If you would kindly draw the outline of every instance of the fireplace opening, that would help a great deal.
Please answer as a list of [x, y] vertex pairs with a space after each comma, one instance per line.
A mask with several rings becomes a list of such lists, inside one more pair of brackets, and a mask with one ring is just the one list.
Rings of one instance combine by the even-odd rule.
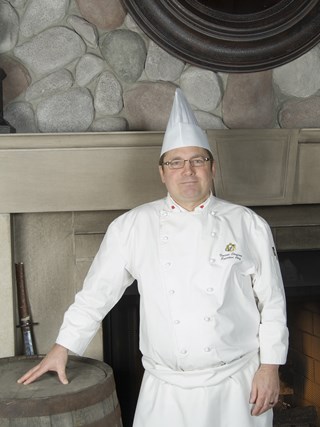
[[278, 253], [279, 260], [287, 298], [289, 303], [293, 299], [297, 298], [301, 300], [308, 300], [314, 297], [320, 297], [320, 250], [297, 250], [295, 251], [282, 251]]
[[279, 253], [279, 259], [285, 286], [287, 305], [287, 318], [290, 337], [289, 342], [289, 349], [287, 362], [280, 371], [283, 382], [284, 390], [287, 386], [287, 394], [283, 394], [284, 407], [313, 409], [313, 413], [308, 414], [319, 421], [320, 399], [320, 273], [320, 250], [310, 250], [308, 251], [292, 251]]
[[[289, 331], [290, 335], [288, 359], [286, 365], [280, 367], [281, 390], [278, 404], [275, 410], [274, 425], [279, 427], [283, 425], [298, 426], [304, 425], [309, 426], [316, 425], [317, 412], [320, 408], [320, 250], [306, 251], [283, 251], [278, 254], [286, 292]], [[111, 365], [114, 371], [118, 396], [122, 410], [122, 414], [124, 427], [131, 427], [143, 373], [139, 348], [139, 297], [136, 281], [127, 290], [122, 298], [104, 320], [103, 324], [104, 344], [104, 360]]]
[[106, 317], [103, 322], [104, 361], [110, 365], [113, 369], [115, 378], [117, 393], [121, 408], [123, 427], [130, 427], [132, 426], [135, 409], [144, 370], [141, 361], [142, 356], [139, 349], [139, 296], [137, 286], [137, 282], [134, 282], [126, 291], [122, 298]]
[[320, 340], [319, 328], [320, 320], [320, 295], [297, 295], [294, 297], [287, 297], [287, 310], [288, 326], [290, 335], [288, 356], [286, 364], [280, 368], [281, 389], [279, 402], [275, 414], [276, 419], [288, 422], [282, 425], [299, 426], [319, 426], [320, 378], [319, 374], [320, 358], [319, 346]]

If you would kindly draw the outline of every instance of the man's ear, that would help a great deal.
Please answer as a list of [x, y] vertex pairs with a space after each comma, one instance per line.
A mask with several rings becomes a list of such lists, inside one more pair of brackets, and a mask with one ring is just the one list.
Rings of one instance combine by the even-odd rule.
[[161, 179], [162, 183], [165, 183], [165, 179], [164, 175], [163, 166], [159, 165], [159, 172]]
[[212, 169], [211, 167], [212, 173], [213, 179], [215, 177], [216, 171], [216, 165], [214, 159], [212, 163]]

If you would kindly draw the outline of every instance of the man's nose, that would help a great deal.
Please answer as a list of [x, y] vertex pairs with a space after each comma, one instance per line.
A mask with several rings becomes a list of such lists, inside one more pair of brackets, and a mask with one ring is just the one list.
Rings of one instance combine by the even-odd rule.
[[186, 174], [193, 174], [194, 172], [194, 168], [191, 164], [190, 161], [185, 161], [185, 163], [183, 169], [183, 173]]

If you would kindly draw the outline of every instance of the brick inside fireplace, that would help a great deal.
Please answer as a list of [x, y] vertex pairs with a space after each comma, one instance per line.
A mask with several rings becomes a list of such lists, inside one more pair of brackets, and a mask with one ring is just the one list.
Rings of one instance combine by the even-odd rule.
[[288, 359], [286, 364], [280, 370], [284, 392], [282, 400], [287, 407], [313, 407], [319, 416], [320, 412], [320, 274], [320, 251], [316, 250], [305, 251], [279, 252], [279, 258], [284, 280], [287, 300], [287, 318], [290, 335]]
[[308, 406], [309, 405], [315, 406], [316, 410], [320, 415], [320, 296], [316, 297], [306, 297], [301, 301], [293, 300], [288, 302], [288, 322], [290, 333], [290, 348], [288, 357], [287, 368], [291, 370], [291, 378], [293, 390], [294, 405]]

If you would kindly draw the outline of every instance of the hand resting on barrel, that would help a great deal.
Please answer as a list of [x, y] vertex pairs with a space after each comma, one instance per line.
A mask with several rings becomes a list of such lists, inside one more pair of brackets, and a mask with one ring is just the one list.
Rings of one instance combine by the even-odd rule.
[[24, 374], [17, 382], [26, 385], [31, 383], [48, 371], [53, 371], [57, 372], [59, 379], [62, 384], [68, 384], [68, 380], [66, 376], [66, 366], [68, 358], [68, 350], [64, 347], [58, 344], [55, 344], [42, 361], [37, 365]]

